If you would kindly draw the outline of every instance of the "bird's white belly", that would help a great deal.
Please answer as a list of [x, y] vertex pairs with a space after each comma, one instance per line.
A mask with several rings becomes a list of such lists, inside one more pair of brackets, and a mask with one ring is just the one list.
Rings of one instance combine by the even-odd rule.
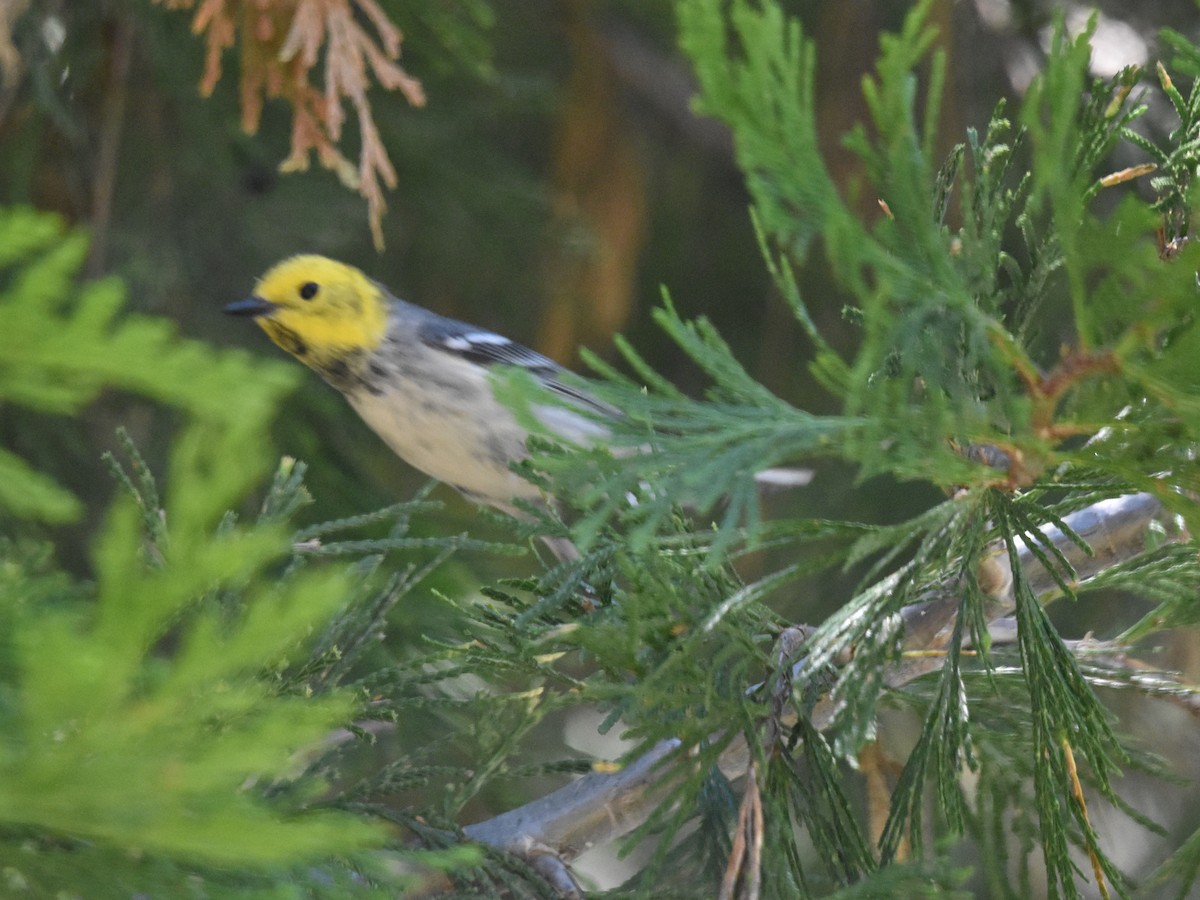
[[[442, 392], [435, 393], [409, 383], [390, 386], [377, 396], [362, 390], [348, 396], [348, 400], [363, 419], [401, 458], [418, 470], [495, 505], [504, 506], [513, 498], [533, 499], [540, 496], [539, 490], [510, 469], [509, 464], [526, 456], [525, 434], [508, 410], [498, 407], [492, 402], [481, 404], [469, 391], [454, 398], [453, 406]], [[482, 389], [490, 401], [490, 386], [480, 379]]]

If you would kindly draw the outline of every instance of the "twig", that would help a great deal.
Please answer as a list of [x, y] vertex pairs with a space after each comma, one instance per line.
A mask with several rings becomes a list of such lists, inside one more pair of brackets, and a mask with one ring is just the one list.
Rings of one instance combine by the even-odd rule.
[[539, 848], [552, 847], [561, 859], [570, 860], [592, 846], [609, 843], [630, 832], [646, 821], [669, 786], [673, 769], [665, 762], [682, 748], [679, 740], [663, 740], [644, 755], [615, 773], [592, 772], [544, 797], [488, 820], [463, 828], [470, 839], [525, 857]]
[[[761, 883], [761, 856], [763, 841], [764, 819], [756, 765], [751, 763], [747, 775], [743, 798], [739, 811], [733, 846], [718, 895], [718, 900], [734, 900], [739, 897], [745, 900], [759, 900]], [[742, 886], [742, 892], [736, 891], [740, 882]]]
[[[1072, 565], [1079, 581], [1083, 581], [1116, 564], [1135, 557], [1146, 550], [1150, 522], [1163, 510], [1160, 501], [1145, 492], [1101, 501], [1066, 517], [1065, 524], [1092, 549], [1091, 556], [1054, 525], [1043, 526], [1042, 532]], [[959, 603], [958, 584], [947, 584], [925, 601], [908, 607], [901, 611], [905, 635], [901, 649], [905, 651], [946, 649], [951, 639]], [[989, 598], [987, 617], [989, 622], [1007, 617], [1015, 607], [1011, 574], [1000, 550], [996, 550], [981, 566], [980, 583]], [[1036, 596], [1047, 597], [1058, 591], [1057, 583], [1023, 541], [1018, 539], [1020, 565], [1027, 581]], [[898, 687], [942, 666], [942, 657], [909, 656], [890, 668], [885, 680], [888, 687]], [[1184, 535], [1176, 535], [1166, 540], [1180, 540]]]
[[116, 16], [115, 29], [111, 47], [109, 75], [103, 104], [92, 196], [91, 223], [92, 238], [85, 270], [86, 275], [92, 279], [104, 273], [109, 227], [111, 218], [122, 129], [124, 123], [128, 81], [134, 44], [134, 16], [127, 11], [119, 10]]
[[[889, 777], [899, 767], [888, 760], [877, 741], [872, 741], [864, 745], [858, 756], [859, 767], [864, 779], [867, 813], [868, 831], [873, 847], [879, 848], [889, 815], [893, 786]], [[893, 857], [895, 862], [907, 862], [911, 851], [911, 840], [907, 835], [900, 840]]]
[[1063, 736], [1061, 741], [1072, 797], [1078, 806], [1087, 831], [1088, 855], [1102, 900], [1111, 900], [1102, 866], [1094, 846], [1093, 830], [1088, 813], [1085, 795], [1079, 777], [1072, 747], [1067, 738]]

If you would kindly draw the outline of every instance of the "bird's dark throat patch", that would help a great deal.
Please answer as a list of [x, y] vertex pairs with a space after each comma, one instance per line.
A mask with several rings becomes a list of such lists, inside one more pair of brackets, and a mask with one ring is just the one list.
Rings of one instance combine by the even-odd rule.
[[276, 344], [289, 353], [305, 362], [310, 362], [306, 357], [309, 352], [309, 347], [294, 331], [270, 320], [266, 320], [262, 324]]
[[311, 353], [304, 361], [316, 371], [329, 384], [345, 394], [365, 390], [376, 395], [383, 392], [383, 385], [371, 377], [371, 369], [365, 352], [354, 352], [347, 354], [319, 356]]

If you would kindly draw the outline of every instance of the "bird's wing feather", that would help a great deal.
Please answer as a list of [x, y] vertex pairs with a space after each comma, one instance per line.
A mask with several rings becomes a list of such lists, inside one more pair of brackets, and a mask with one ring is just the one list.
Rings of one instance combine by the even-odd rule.
[[427, 345], [449, 352], [482, 366], [507, 365], [516, 366], [532, 373], [550, 390], [580, 406], [610, 416], [618, 415], [616, 410], [593, 397], [585, 391], [561, 379], [568, 371], [547, 357], [525, 346], [493, 332], [440, 316], [432, 317], [421, 323], [418, 331], [419, 339]]

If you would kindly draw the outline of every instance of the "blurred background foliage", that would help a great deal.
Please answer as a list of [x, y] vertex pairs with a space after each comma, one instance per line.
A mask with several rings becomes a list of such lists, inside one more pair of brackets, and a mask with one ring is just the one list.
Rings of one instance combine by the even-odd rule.
[[[220, 306], [249, 292], [255, 276], [284, 255], [313, 250], [359, 265], [406, 299], [510, 335], [571, 366], [581, 345], [613, 360], [611, 335], [622, 331], [645, 358], [685, 392], [703, 383], [693, 363], [650, 319], [663, 285], [685, 316], [707, 315], [755, 377], [793, 405], [819, 414], [836, 406], [806, 369], [810, 349], [762, 265], [747, 210], [748, 196], [724, 127], [689, 112], [693, 76], [678, 50], [672, 4], [663, 0], [518, 0], [377, 0], [403, 34], [401, 65], [422, 87], [424, 106], [400, 92], [370, 90], [371, 113], [397, 178], [379, 225], [386, 250], [375, 251], [368, 203], [330, 169], [281, 173], [292, 146], [293, 110], [283, 99], [266, 99], [255, 135], [244, 133], [238, 48], [226, 51], [210, 97], [199, 97], [206, 71], [205, 42], [190, 28], [197, 10], [128, 0], [10, 0], [0, 14], [0, 202], [54, 212], [92, 237], [82, 268], [88, 279], [117, 274], [127, 284], [128, 308], [172, 320], [186, 337], [274, 356], [264, 337], [219, 316]], [[115, 447], [115, 425], [125, 425], [155, 470], [162, 472], [181, 414], [117, 390], [72, 416], [0, 406], [0, 445], [37, 465], [82, 501], [82, 517], [73, 525], [44, 525], [67, 569], [81, 577], [93, 575], [84, 536], [93, 532], [114, 491], [99, 452]], [[939, 141], [947, 151], [970, 125], [983, 129], [997, 98], [1020, 98], [1045, 57], [1051, 13], [1065, 7], [1068, 23], [1081, 28], [1089, 7], [1024, 0], [938, 0], [930, 13], [949, 63]], [[276, 448], [309, 463], [308, 486], [319, 502], [298, 512], [301, 523], [352, 515], [413, 495], [423, 479], [401, 464], [333, 392], [305, 373], [273, 425]], [[865, 117], [860, 80], [876, 58], [880, 32], [900, 26], [907, 2], [786, 3], [820, 47], [817, 84], [819, 138], [834, 181], [851, 197], [861, 161], [839, 145], [841, 135]], [[1200, 37], [1200, 19], [1192, 0], [1101, 4], [1092, 68], [1098, 76], [1157, 58], [1157, 30], [1167, 23], [1194, 40]], [[793, 514], [822, 509], [865, 522], [899, 522], [939, 497], [930, 487], [878, 477], [866, 490], [850, 490], [855, 472], [829, 462], [807, 490], [773, 500]], [[822, 333], [841, 351], [860, 337], [817, 254], [800, 274], [802, 290]], [[489, 534], [474, 508], [440, 487], [447, 530]], [[1161, 663], [1200, 680], [1200, 643], [1187, 636], [1165, 645]], [[1107, 614], [1102, 602], [1054, 611], [1062, 631], [1080, 636]], [[528, 571], [529, 561], [479, 553], [465, 560], [481, 577]], [[1175, 127], [1168, 105], [1154, 100], [1140, 127], [1158, 137]], [[399, 640], [437, 615], [417, 603], [397, 611]], [[807, 593], [836, 602], [852, 578], [834, 574]], [[341, 150], [356, 162], [363, 146], [351, 119]], [[855, 209], [868, 221], [883, 215], [873, 196], [858, 194]], [[1187, 740], [1161, 749], [1187, 773]], [[803, 613], [811, 621], [826, 612], [818, 604]], [[1144, 161], [1117, 157], [1111, 170]], [[1047, 348], [1064, 336], [1046, 333]]]

